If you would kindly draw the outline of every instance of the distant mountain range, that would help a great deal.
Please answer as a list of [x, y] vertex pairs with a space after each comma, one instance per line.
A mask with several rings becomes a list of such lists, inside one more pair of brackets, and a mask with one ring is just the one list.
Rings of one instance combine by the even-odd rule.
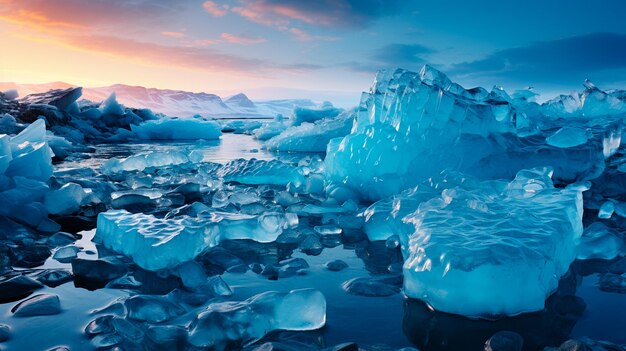
[[[102, 101], [115, 92], [118, 101], [128, 107], [141, 108], [147, 108], [170, 116], [187, 117], [197, 114], [207, 117], [226, 118], [274, 118], [278, 113], [289, 116], [295, 106], [311, 108], [318, 105], [310, 99], [292, 99], [257, 101], [252, 101], [245, 94], [240, 93], [224, 99], [217, 95], [206, 93], [198, 93], [175, 90], [149, 88], [119, 84], [109, 86], [93, 88], [83, 88], [82, 98], [95, 102]], [[35, 84], [0, 83], [0, 91], [15, 89], [19, 92], [19, 97], [22, 98], [30, 94], [43, 92], [53, 89], [65, 89], [74, 86], [63, 82], [52, 82], [54, 83]]]

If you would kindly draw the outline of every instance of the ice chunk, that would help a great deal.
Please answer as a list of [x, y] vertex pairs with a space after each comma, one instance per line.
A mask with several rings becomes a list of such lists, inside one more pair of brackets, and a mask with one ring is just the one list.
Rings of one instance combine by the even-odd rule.
[[237, 121], [232, 121], [225, 124], [222, 128], [222, 132], [226, 133], [231, 132], [235, 134], [250, 134], [254, 131], [262, 126], [262, 122], [251, 120], [253, 121], [247, 120], [235, 120]]
[[172, 267], [195, 258], [198, 254], [207, 248], [217, 245], [222, 240], [249, 239], [261, 242], [273, 242], [282, 232], [284, 227], [291, 225], [285, 214], [269, 212], [258, 215], [249, 215], [237, 213], [215, 212], [203, 205], [197, 203], [198, 217], [183, 216], [165, 219], [157, 218], [153, 216], [140, 213], [132, 214], [124, 210], [112, 210], [98, 215], [97, 228], [95, 240], [100, 241], [106, 247], [130, 257], [141, 267], [148, 270], [155, 270]]
[[350, 133], [353, 123], [355, 115], [355, 111], [347, 111], [336, 117], [317, 121], [314, 123], [305, 123], [301, 125], [289, 127], [278, 135], [272, 138], [266, 142], [266, 146], [269, 150], [295, 152], [325, 152], [329, 141], [334, 138], [344, 137]]
[[217, 243], [217, 233], [213, 230], [188, 219], [184, 218], [165, 220], [140, 213], [132, 214], [124, 210], [113, 210], [98, 215], [96, 235], [94, 239], [101, 242], [106, 247], [130, 257], [142, 268], [152, 270], [175, 266], [181, 263], [192, 259], [208, 246]]
[[4, 324], [0, 324], [0, 342], [4, 342], [10, 339], [11, 337], [11, 330], [9, 326]]
[[238, 159], [225, 164], [222, 168], [217, 171], [217, 175], [223, 178], [225, 182], [234, 182], [252, 185], [264, 184], [279, 185], [286, 185], [291, 182], [297, 185], [304, 183], [304, 176], [298, 168], [277, 160], [271, 160], [269, 161], [253, 159], [248, 160], [244, 159]]
[[117, 102], [116, 97], [116, 93], [112, 92], [109, 97], [100, 104], [99, 109], [102, 115], [107, 114], [121, 116], [123, 116], [125, 112], [125, 108]]
[[0, 300], [5, 299], [11, 299], [27, 295], [34, 291], [43, 287], [41, 283], [27, 276], [21, 275], [0, 281]]
[[573, 127], [562, 127], [553, 134], [547, 138], [546, 137], [546, 142], [550, 145], [561, 148], [568, 148], [573, 147], [584, 144], [588, 141], [589, 136], [587, 131], [581, 128]]
[[553, 187], [548, 171], [536, 169], [520, 171], [513, 182], [495, 181], [482, 182], [478, 187], [460, 187], [444, 190], [440, 196], [421, 204], [415, 213], [404, 218], [416, 229], [409, 238], [403, 238], [404, 272], [404, 291], [410, 297], [424, 300], [437, 310], [473, 317], [489, 317], [515, 314], [543, 309], [545, 299], [555, 290], [559, 279], [568, 269], [576, 254], [576, 245], [582, 234], [582, 192], [586, 188], [574, 185], [559, 190]]
[[203, 139], [207, 140], [214, 139], [218, 139], [221, 135], [221, 127], [217, 122], [211, 121], [206, 121], [198, 119], [184, 119], [162, 118], [164, 119], [146, 121], [138, 125], [131, 125], [131, 129], [139, 139], [164, 140], [190, 140]]
[[[47, 181], [52, 174], [52, 165], [51, 161], [53, 154], [47, 143], [46, 135], [45, 122], [40, 119], [31, 124], [19, 134], [10, 140], [11, 150], [10, 162], [4, 174], [10, 177], [20, 176], [33, 179]], [[2, 151], [5, 151], [5, 144]], [[0, 165], [4, 162], [0, 161]]]
[[198, 314], [197, 318], [191, 323], [188, 341], [191, 345], [203, 348], [224, 349], [235, 343], [248, 344], [254, 342], [273, 330], [285, 330], [302, 331], [319, 329], [325, 325], [326, 319], [326, 300], [321, 292], [311, 289], [295, 290], [288, 293], [268, 292], [257, 295], [245, 301], [239, 302], [223, 302], [210, 304], [205, 310]]
[[11, 312], [17, 317], [28, 317], [35, 316], [52, 315], [61, 313], [61, 309], [59, 297], [57, 295], [45, 294], [40, 294], [29, 298], [21, 302], [12, 308]]
[[85, 197], [85, 193], [82, 187], [78, 184], [70, 182], [64, 185], [57, 190], [50, 191], [46, 194], [44, 203], [48, 212], [51, 214], [60, 215], [68, 215], [77, 212], [80, 208], [82, 202]]
[[587, 259], [600, 259], [611, 260], [623, 254], [624, 252], [624, 241], [621, 235], [601, 222], [595, 222], [585, 229], [577, 249], [577, 258], [582, 260]]
[[399, 293], [402, 282], [402, 277], [398, 276], [393, 276], [389, 277], [362, 277], [354, 278], [343, 283], [342, 288], [347, 292], [354, 295], [374, 297], [379, 297], [390, 296]]
[[106, 257], [93, 260], [78, 258], [72, 260], [72, 271], [75, 276], [79, 278], [91, 281], [106, 282], [124, 276], [127, 272], [127, 268], [125, 264], [115, 257]]
[[77, 257], [77, 253], [79, 252], [79, 248], [72, 246], [66, 246], [68, 247], [64, 247], [60, 248], [54, 253], [53, 258], [58, 261], [64, 263], [71, 262], [71, 260]]
[[[561, 115], [549, 118], [542, 113], [538, 104], [522, 99], [511, 99], [503, 90], [495, 89], [486, 96], [469, 91], [452, 82], [442, 73], [426, 66], [418, 73], [401, 70], [380, 72], [369, 92], [363, 95], [351, 133], [342, 138], [333, 139], [329, 142], [325, 162], [327, 174], [330, 182], [350, 187], [365, 198], [375, 200], [396, 194], [434, 176], [445, 170], [459, 171], [483, 179], [513, 178], [519, 169], [548, 166], [553, 167], [555, 180], [567, 182], [597, 178], [604, 169], [605, 152], [609, 154], [611, 147], [605, 147], [606, 135], [620, 129], [621, 120], [617, 117], [603, 118], [596, 109], [591, 109], [588, 117], [566, 122], [568, 126], [590, 131], [585, 141], [578, 139], [575, 146], [565, 148], [549, 145], [544, 139], [566, 124]], [[558, 143], [558, 134], [553, 141]], [[561, 141], [560, 146], [567, 146]]]
[[168, 300], [167, 297], [161, 296], [136, 295], [127, 299], [124, 303], [127, 309], [129, 318], [139, 321], [153, 323], [158, 323], [166, 321], [178, 316], [185, 312], [183, 308]]
[[262, 126], [254, 131], [253, 133], [256, 139], [263, 141], [267, 140], [276, 136], [283, 132], [287, 128], [285, 124], [281, 121], [273, 121], [268, 123], [267, 123]]
[[343, 110], [342, 109], [333, 107], [331, 103], [326, 103], [318, 108], [312, 108], [298, 107], [294, 108], [292, 119], [292, 126], [298, 126], [304, 123], [310, 123], [327, 118], [331, 118], [335, 117], [340, 114]]
[[203, 153], [197, 150], [185, 150], [181, 151], [175, 150], [170, 151], [156, 151], [132, 155], [128, 157], [120, 159], [114, 158], [108, 160], [102, 165], [101, 170], [104, 174], [111, 175], [123, 172], [137, 171], [141, 171], [151, 167], [158, 167], [178, 165], [190, 163], [200, 163], [203, 159]]

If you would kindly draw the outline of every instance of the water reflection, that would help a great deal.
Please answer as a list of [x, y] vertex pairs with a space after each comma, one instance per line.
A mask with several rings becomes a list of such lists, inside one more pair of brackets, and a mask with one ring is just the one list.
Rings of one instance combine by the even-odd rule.
[[485, 341], [498, 331], [512, 331], [521, 335], [524, 339], [524, 350], [537, 350], [547, 346], [557, 346], [568, 339], [575, 325], [586, 309], [586, 305], [582, 299], [574, 295], [576, 291], [577, 279], [575, 275], [570, 273], [561, 280], [558, 290], [546, 302], [546, 308], [540, 312], [523, 314], [515, 317], [506, 318], [494, 321], [480, 320], [471, 320], [460, 316], [434, 311], [421, 301], [410, 299], [406, 300], [404, 306], [403, 329], [405, 335], [422, 351], [483, 350]]

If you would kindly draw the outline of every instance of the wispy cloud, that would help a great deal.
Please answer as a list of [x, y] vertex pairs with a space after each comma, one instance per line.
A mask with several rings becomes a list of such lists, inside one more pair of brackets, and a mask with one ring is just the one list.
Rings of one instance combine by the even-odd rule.
[[222, 33], [220, 37], [224, 40], [230, 43], [243, 45], [256, 44], [262, 43], [268, 41], [264, 38], [244, 35], [236, 35], [229, 33]]
[[397, 13], [401, 10], [403, 2], [399, 0], [328, 0], [312, 1], [290, 0], [240, 0], [240, 6], [232, 7], [234, 12], [252, 21], [266, 25], [281, 26], [288, 26], [290, 22], [301, 22], [311, 25], [331, 27], [365, 27], [378, 18]]
[[220, 17], [225, 16], [228, 12], [230, 6], [225, 4], [221, 5], [218, 4], [213, 1], [205, 1], [202, 6], [209, 13], [216, 17]]
[[[0, 21], [8, 22], [33, 29], [38, 33], [45, 33], [50, 41], [67, 47], [119, 57], [133, 61], [154, 65], [172, 66], [205, 71], [221, 71], [246, 74], [252, 76], [269, 74], [271, 72], [292, 72], [297, 73], [320, 68], [319, 66], [302, 64], [293, 65], [264, 60], [227, 53], [214, 48], [213, 45], [222, 42], [238, 44], [255, 44], [265, 42], [264, 38], [227, 33], [223, 33], [219, 39], [196, 39], [189, 37], [182, 31], [162, 31], [154, 30], [165, 23], [170, 9], [166, 0], [125, 2], [120, 0], [102, 1], [96, 0], [92, 1], [66, 0], [62, 4], [39, 0], [0, 0]], [[133, 25], [144, 30], [148, 35], [134, 37], [130, 40], [128, 35], [100, 35], [108, 27], [119, 27], [120, 23]], [[163, 36], [187, 39], [177, 45], [166, 45], [157, 41], [150, 34], [157, 32]], [[162, 23], [153, 23], [141, 22], [144, 14], [150, 14], [153, 19], [163, 19]]]

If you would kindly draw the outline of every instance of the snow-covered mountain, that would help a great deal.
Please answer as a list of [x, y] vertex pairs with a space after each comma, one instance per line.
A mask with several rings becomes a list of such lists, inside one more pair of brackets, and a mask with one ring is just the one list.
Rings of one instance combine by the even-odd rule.
[[[295, 106], [308, 107], [315, 107], [316, 103], [308, 99], [294, 99], [255, 101], [250, 100], [245, 94], [240, 93], [223, 100], [220, 96], [203, 92], [198, 93], [176, 90], [149, 88], [119, 84], [109, 86], [93, 88], [83, 88], [83, 94], [82, 98], [96, 102], [106, 99], [111, 93], [115, 92], [118, 101], [128, 107], [145, 108], [171, 116], [188, 117], [198, 114], [205, 117], [226, 118], [271, 118], [279, 114], [289, 116]], [[17, 89], [21, 98], [29, 94], [43, 92], [53, 89], [64, 89], [73, 86], [62, 82], [36, 84], [0, 83], [0, 91]]]

